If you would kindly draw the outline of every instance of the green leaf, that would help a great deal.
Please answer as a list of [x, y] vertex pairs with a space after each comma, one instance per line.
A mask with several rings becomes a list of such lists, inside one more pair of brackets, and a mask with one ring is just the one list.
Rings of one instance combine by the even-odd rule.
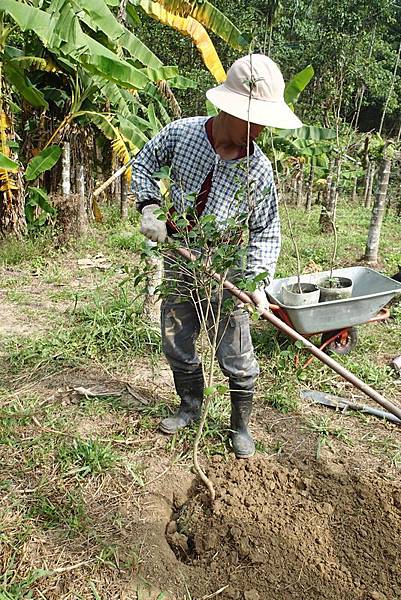
[[300, 94], [305, 88], [308, 84], [312, 78], [314, 74], [314, 70], [312, 66], [308, 65], [307, 67], [298, 73], [286, 84], [284, 94], [284, 98], [286, 103], [292, 105], [296, 103]]
[[298, 139], [310, 140], [319, 141], [335, 139], [336, 138], [336, 134], [335, 130], [331, 129], [313, 126], [304, 125], [301, 128], [295, 129], [280, 130], [279, 137], [287, 138], [288, 137], [294, 137]]
[[2, 153], [0, 151], [0, 167], [1, 169], [5, 169], [7, 171], [18, 171], [19, 165], [14, 161], [9, 158]]
[[[28, 187], [27, 190], [28, 194], [28, 198], [25, 204], [25, 216], [28, 224], [39, 226], [44, 225], [47, 221], [49, 215], [54, 215], [56, 212], [54, 208], [50, 205], [48, 195], [44, 189], [32, 187]], [[39, 206], [42, 210], [42, 214], [39, 217], [35, 219], [35, 207]]]
[[198, 87], [198, 83], [196, 81], [183, 76], [178, 75], [170, 78], [168, 80], [170, 87], [178, 89], [185, 89], [192, 88], [194, 89]]
[[204, 396], [207, 397], [212, 396], [216, 391], [216, 386], [209, 386], [204, 389]]
[[52, 168], [57, 162], [61, 156], [62, 150], [59, 146], [54, 145], [47, 148], [40, 153], [31, 160], [28, 165], [25, 174], [25, 180], [31, 181], [35, 179], [42, 173]]
[[206, 100], [206, 107], [207, 115], [210, 116], [215, 116], [218, 114], [218, 110], [207, 98]]
[[31, 106], [39, 108], [48, 108], [48, 104], [40, 90], [35, 87], [21, 69], [8, 63], [5, 68], [5, 71], [7, 78], [15, 89]]
[[269, 273], [267, 272], [263, 272], [259, 274], [254, 278], [254, 282], [257, 283], [265, 280], [269, 275]]
[[29, 195], [29, 199], [27, 203], [28, 206], [38, 206], [44, 211], [49, 214], [54, 215], [56, 211], [54, 207], [50, 203], [49, 198], [45, 190], [41, 188], [31, 187], [29, 185], [28, 189]]

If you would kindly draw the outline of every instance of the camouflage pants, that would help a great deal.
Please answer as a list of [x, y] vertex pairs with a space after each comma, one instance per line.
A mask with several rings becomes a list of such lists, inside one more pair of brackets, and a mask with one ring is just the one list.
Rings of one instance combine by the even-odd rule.
[[[161, 309], [161, 326], [163, 350], [172, 370], [184, 373], [193, 373], [199, 370], [201, 362], [196, 350], [196, 341], [200, 333], [201, 326], [195, 305], [189, 300], [183, 302], [183, 297], [169, 296], [163, 301]], [[243, 309], [237, 308], [228, 315], [224, 315], [220, 320], [218, 327], [218, 337], [217, 358], [221, 369], [225, 376], [230, 379], [231, 386], [237, 382], [239, 388], [251, 389], [259, 373], [259, 368], [255, 357], [251, 339], [248, 313]], [[213, 318], [210, 318], [208, 324], [209, 337], [213, 338], [214, 333]]]

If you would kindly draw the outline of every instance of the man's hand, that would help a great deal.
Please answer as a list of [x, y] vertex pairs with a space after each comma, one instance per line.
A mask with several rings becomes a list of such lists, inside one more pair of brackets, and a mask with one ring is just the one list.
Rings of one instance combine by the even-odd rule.
[[157, 213], [160, 209], [160, 206], [156, 204], [151, 204], [144, 207], [142, 211], [141, 227], [140, 228], [141, 233], [151, 240], [155, 242], [164, 242], [167, 237], [167, 230], [165, 222], [157, 218]]
[[264, 310], [269, 310], [269, 304], [268, 299], [264, 290], [260, 289], [258, 289], [253, 292], [249, 294], [254, 302], [256, 306], [256, 310], [260, 316]]

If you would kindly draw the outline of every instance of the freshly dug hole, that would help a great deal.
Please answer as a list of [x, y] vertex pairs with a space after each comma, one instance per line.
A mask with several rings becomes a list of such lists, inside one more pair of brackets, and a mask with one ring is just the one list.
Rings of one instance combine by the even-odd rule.
[[291, 469], [259, 457], [252, 460], [224, 462], [216, 456], [209, 469], [217, 494], [213, 511], [205, 506], [203, 493], [193, 497], [184, 504], [169, 527], [180, 549], [175, 548], [176, 556], [191, 567], [189, 575], [191, 597], [199, 598], [228, 585], [219, 595], [220, 599], [285, 600], [293, 599], [380, 600], [401, 598], [400, 558], [401, 526], [401, 482], [389, 482], [372, 473], [368, 475], [347, 472], [342, 464], [311, 464]]

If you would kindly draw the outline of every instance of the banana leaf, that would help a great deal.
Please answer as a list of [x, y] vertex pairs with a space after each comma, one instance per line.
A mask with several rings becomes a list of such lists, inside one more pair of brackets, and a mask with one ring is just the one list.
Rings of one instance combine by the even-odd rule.
[[48, 104], [42, 92], [34, 86], [22, 70], [13, 65], [10, 61], [4, 65], [4, 70], [8, 80], [19, 94], [32, 106], [38, 108], [48, 108]]
[[5, 155], [1, 152], [0, 153], [0, 169], [3, 169], [7, 171], [18, 171], [19, 165], [14, 161]]
[[307, 67], [298, 73], [287, 83], [285, 87], [284, 96], [285, 102], [291, 106], [293, 106], [297, 101], [301, 92], [303, 91], [310, 81], [314, 75], [314, 70], [312, 66], [308, 65]]
[[320, 141], [336, 139], [336, 132], [331, 129], [313, 126], [305, 125], [297, 129], [279, 130], [279, 136], [284, 138], [293, 137], [298, 139]]
[[49, 214], [53, 215], [56, 211], [54, 207], [50, 203], [49, 198], [45, 190], [41, 188], [32, 187], [28, 187], [27, 190], [29, 194], [29, 199], [26, 205], [31, 207], [38, 206], [44, 211]]
[[159, 0], [160, 4], [173, 13], [185, 17], [190, 16], [222, 39], [233, 48], [243, 51], [247, 50], [248, 46], [245, 42], [239, 29], [219, 10], [206, 0], [195, 0], [192, 2], [184, 2], [181, 0]]
[[[130, 55], [141, 63], [157, 71], [158, 68], [162, 67], [162, 63], [160, 59], [136, 36], [125, 27], [119, 23], [114, 15], [109, 9], [103, 0], [92, 0], [89, 2], [86, 0], [76, 0], [76, 4], [87, 13], [98, 29], [106, 34], [110, 40], [128, 51]], [[157, 80], [164, 79], [161, 75]]]
[[214, 46], [205, 28], [195, 19], [191, 15], [183, 16], [175, 14], [164, 7], [161, 2], [157, 2], [152, 0], [131, 0], [137, 5], [141, 7], [143, 11], [154, 19], [175, 29], [184, 35], [189, 36], [200, 53], [205, 65], [219, 83], [225, 80], [226, 76], [225, 72]]
[[198, 86], [197, 82], [189, 78], [179, 75], [177, 76], [172, 78], [168, 80], [170, 87], [178, 89], [186, 89], [190, 88], [194, 89]]
[[58, 145], [54, 145], [48, 147], [33, 158], [29, 163], [26, 169], [25, 174], [25, 180], [31, 181], [37, 178], [41, 174], [46, 171], [51, 169], [57, 162], [61, 156], [62, 150]]

